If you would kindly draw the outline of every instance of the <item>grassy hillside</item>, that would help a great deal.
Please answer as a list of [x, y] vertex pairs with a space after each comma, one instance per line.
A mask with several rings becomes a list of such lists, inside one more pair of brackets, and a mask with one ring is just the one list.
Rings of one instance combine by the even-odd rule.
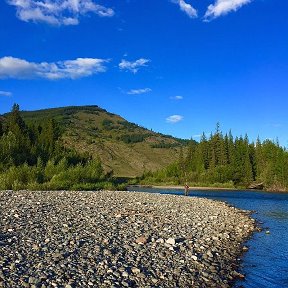
[[79, 151], [83, 152], [87, 151], [95, 157], [99, 156], [106, 171], [113, 170], [115, 176], [128, 177], [132, 177], [140, 175], [145, 171], [151, 170], [153, 171], [166, 166], [178, 158], [180, 147], [187, 145], [188, 141], [157, 133], [154, 132], [129, 122], [117, 115], [108, 112], [96, 106], [83, 106], [79, 107], [69, 107], [50, 109], [35, 111], [28, 111], [20, 112], [25, 121], [32, 123], [39, 122], [47, 118], [54, 118], [59, 124], [63, 133], [63, 141], [67, 146], [76, 148]]

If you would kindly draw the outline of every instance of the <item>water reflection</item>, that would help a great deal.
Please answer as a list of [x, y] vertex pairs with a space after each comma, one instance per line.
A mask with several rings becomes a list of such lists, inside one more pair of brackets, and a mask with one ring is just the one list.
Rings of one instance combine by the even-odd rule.
[[278, 219], [283, 220], [288, 220], [288, 212], [284, 211], [271, 211], [265, 214], [265, 215], [269, 217]]

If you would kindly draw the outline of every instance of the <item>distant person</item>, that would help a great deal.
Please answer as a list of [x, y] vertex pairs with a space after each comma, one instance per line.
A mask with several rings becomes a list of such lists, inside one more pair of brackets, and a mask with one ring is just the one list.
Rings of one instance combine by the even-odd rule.
[[187, 183], [186, 183], [184, 187], [185, 191], [185, 196], [188, 196], [189, 192], [189, 187]]

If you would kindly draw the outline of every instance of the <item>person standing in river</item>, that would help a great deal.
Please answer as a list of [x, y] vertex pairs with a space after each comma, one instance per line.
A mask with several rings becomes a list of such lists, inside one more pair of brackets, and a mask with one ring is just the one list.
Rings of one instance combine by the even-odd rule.
[[185, 191], [184, 193], [186, 193], [183, 195], [188, 196], [189, 192], [189, 187], [187, 183], [186, 183], [184, 187]]

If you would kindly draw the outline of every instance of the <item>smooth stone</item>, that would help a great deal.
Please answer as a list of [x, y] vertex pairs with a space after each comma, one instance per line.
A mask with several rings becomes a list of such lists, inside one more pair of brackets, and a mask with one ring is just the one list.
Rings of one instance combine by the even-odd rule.
[[176, 240], [173, 238], [168, 238], [166, 241], [167, 244], [174, 245], [176, 244]]
[[138, 244], [142, 244], [142, 245], [147, 243], [148, 239], [146, 237], [142, 235], [142, 236], [139, 237], [134, 241]]
[[141, 272], [139, 268], [134, 267], [131, 269], [132, 273], [137, 274]]

